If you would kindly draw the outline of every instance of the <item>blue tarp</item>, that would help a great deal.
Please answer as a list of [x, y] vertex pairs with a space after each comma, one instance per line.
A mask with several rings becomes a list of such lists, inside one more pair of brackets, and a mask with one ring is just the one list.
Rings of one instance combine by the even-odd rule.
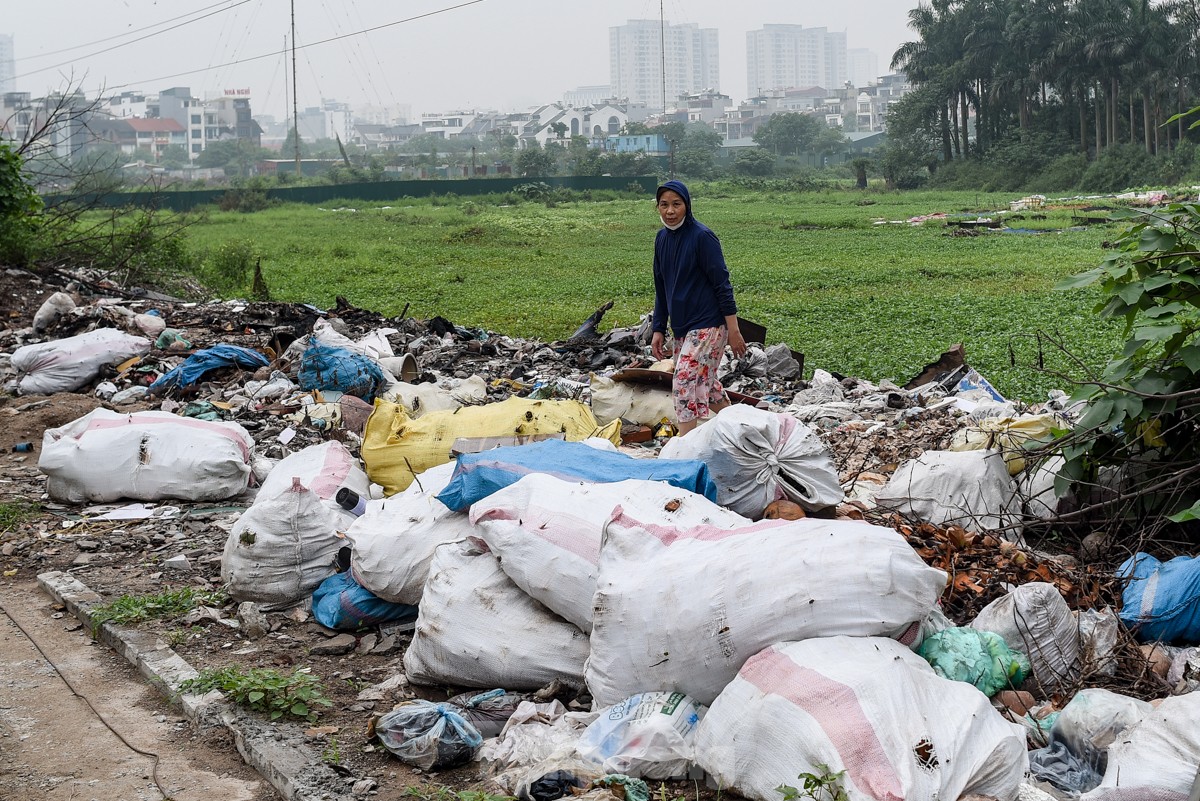
[[1139, 552], [1125, 561], [1118, 569], [1116, 575], [1130, 580], [1123, 592], [1120, 619], [1142, 642], [1176, 642], [1189, 645], [1200, 644], [1200, 557], [1177, 557], [1165, 563], [1146, 553]]
[[312, 602], [313, 615], [319, 623], [331, 629], [353, 631], [360, 628], [416, 620], [419, 607], [383, 601], [355, 582], [349, 571], [332, 575], [321, 583], [313, 593]]
[[452, 510], [461, 510], [532, 473], [548, 474], [564, 480], [594, 483], [609, 483], [632, 479], [658, 480], [706, 497], [716, 503], [717, 491], [706, 464], [699, 460], [635, 458], [618, 452], [597, 449], [583, 443], [554, 440], [547, 440], [533, 444], [504, 447], [476, 454], [465, 454], [459, 457], [450, 482], [436, 498]]
[[189, 387], [201, 380], [204, 375], [213, 370], [231, 366], [239, 366], [256, 369], [269, 364], [267, 358], [257, 351], [233, 345], [221, 344], [193, 353], [181, 364], [162, 376], [148, 387], [150, 392], [154, 393], [177, 387]]
[[345, 349], [314, 343], [305, 350], [301, 358], [298, 380], [299, 387], [304, 390], [334, 390], [360, 397], [368, 402], [373, 402], [377, 394], [389, 384], [378, 362], [368, 357]]

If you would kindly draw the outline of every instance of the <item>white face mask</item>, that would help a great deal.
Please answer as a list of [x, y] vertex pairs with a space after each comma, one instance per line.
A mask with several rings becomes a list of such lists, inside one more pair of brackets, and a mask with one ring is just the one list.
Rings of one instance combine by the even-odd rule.
[[686, 217], [679, 222], [675, 225], [670, 225], [663, 220], [660, 215], [660, 221], [662, 221], [663, 226], [670, 230], [676, 230], [682, 226], [686, 221]]

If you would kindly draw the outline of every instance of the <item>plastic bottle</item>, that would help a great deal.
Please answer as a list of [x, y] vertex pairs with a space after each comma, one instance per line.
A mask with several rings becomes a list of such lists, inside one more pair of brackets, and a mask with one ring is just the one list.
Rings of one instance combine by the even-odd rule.
[[335, 496], [335, 501], [339, 506], [357, 517], [365, 513], [366, 509], [366, 500], [362, 498], [354, 491], [345, 487], [339, 488]]

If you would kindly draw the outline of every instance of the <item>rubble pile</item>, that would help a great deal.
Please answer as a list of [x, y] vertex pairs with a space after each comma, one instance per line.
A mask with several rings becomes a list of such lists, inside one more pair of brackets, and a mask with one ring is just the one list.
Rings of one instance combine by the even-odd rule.
[[[51, 516], [6, 530], [0, 557], [88, 574], [101, 590], [119, 588], [133, 561], [156, 566], [150, 579], [224, 591], [226, 606], [196, 608], [178, 625], [221, 625], [239, 639], [225, 654], [291, 665], [322, 658], [359, 660], [347, 713], [372, 717], [370, 753], [384, 753], [415, 770], [467, 770], [472, 786], [548, 801], [567, 795], [647, 799], [646, 780], [703, 779], [756, 800], [778, 801], [778, 788], [808, 774], [849, 799], [1188, 798], [1200, 752], [1193, 722], [1200, 711], [1200, 571], [1194, 558], [1160, 561], [1140, 552], [1116, 569], [1025, 538], [1054, 520], [1053, 467], [1033, 450], [1051, 429], [1069, 428], [1080, 412], [1060, 393], [1035, 406], [1005, 400], [953, 347], [904, 386], [815, 370], [805, 380], [802, 354], [760, 342], [719, 370], [734, 403], [687, 435], [677, 436], [669, 400], [672, 364], [650, 358], [648, 324], [600, 331], [607, 303], [562, 341], [542, 342], [432, 319], [382, 316], [339, 299], [335, 307], [237, 301], [193, 303], [121, 290], [86, 274], [58, 289], [8, 270], [37, 303], [10, 309], [0, 346], [11, 454], [2, 498], [40, 503]], [[354, 780], [375, 792], [379, 776]]]

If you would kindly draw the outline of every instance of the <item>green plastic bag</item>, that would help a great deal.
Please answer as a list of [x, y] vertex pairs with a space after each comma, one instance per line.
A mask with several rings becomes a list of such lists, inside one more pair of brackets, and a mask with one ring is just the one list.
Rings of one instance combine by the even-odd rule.
[[941, 677], [972, 684], [989, 697], [1006, 688], [1015, 688], [1023, 682], [1030, 670], [1030, 662], [1025, 655], [1012, 650], [998, 634], [971, 628], [949, 628], [928, 637], [916, 652], [928, 662]]

